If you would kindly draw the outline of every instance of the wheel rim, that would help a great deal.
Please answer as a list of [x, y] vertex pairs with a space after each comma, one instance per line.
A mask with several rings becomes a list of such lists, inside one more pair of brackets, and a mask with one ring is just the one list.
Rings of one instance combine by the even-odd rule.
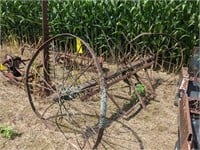
[[[98, 145], [101, 140], [105, 120], [106, 110], [105, 106], [106, 100], [105, 93], [102, 97], [102, 94], [106, 91], [103, 74], [99, 63], [93, 51], [86, 42], [74, 35], [66, 33], [55, 36], [40, 46], [30, 61], [27, 67], [25, 84], [30, 104], [36, 115], [46, 122], [56, 124], [58, 129], [63, 133], [67, 140], [70, 140], [73, 144], [71, 145], [76, 145], [80, 148], [91, 148]], [[44, 69], [41, 61], [42, 50], [45, 46], [49, 46], [49, 56], [50, 70]], [[76, 50], [77, 40], [81, 41], [82, 45], [83, 53]], [[43, 74], [44, 72], [48, 73], [50, 77], [50, 83], [46, 83]], [[47, 90], [51, 93], [48, 95], [44, 95], [44, 90]], [[99, 100], [104, 98], [104, 102], [100, 104]], [[93, 86], [92, 91], [91, 90], [90, 86]], [[63, 48], [63, 43], [65, 44]], [[104, 90], [104, 92], [100, 91]]]

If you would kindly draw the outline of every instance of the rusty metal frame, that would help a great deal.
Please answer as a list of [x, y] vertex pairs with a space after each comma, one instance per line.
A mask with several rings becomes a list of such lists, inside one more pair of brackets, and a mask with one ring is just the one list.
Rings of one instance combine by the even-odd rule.
[[[104, 127], [106, 122], [101, 120], [105, 120], [106, 116], [106, 109], [107, 111], [106, 105], [106, 101], [107, 89], [116, 83], [127, 79], [131, 77], [129, 76], [134, 76], [137, 72], [142, 70], [146, 68], [148, 68], [154, 64], [154, 59], [155, 59], [153, 55], [146, 56], [146, 57], [140, 60], [138, 60], [134, 62], [127, 67], [123, 69], [105, 77], [103, 71], [99, 62], [93, 51], [89, 46], [87, 43], [82, 40], [81, 40], [90, 52], [95, 65], [98, 71], [99, 81], [91, 80], [93, 81], [87, 81], [84, 85], [84, 83], [78, 86], [80, 87], [84, 87], [80, 89], [78, 93], [76, 93], [81, 100], [84, 100], [100, 92], [101, 92], [101, 110], [100, 119], [99, 126], [98, 137], [94, 146], [94, 148], [96, 148], [100, 142], [103, 135]], [[29, 99], [30, 104], [32, 108], [32, 109], [38, 117], [44, 120], [43, 116], [40, 114], [34, 105], [31, 94], [31, 89], [29, 86], [29, 82], [28, 77], [31, 70], [30, 71], [31, 66], [36, 58], [39, 54], [49, 43], [57, 38], [61, 37], [70, 36], [76, 38], [77, 36], [67, 33], [63, 33], [49, 39], [40, 46], [33, 56], [28, 65], [26, 71], [26, 77], [25, 84]], [[144, 107], [145, 107], [144, 99], [140, 98], [139, 103], [140, 104]], [[134, 106], [127, 111], [129, 112], [125, 112], [125, 114], [129, 114], [133, 109], [136, 106]], [[111, 98], [113, 97], [108, 95], [111, 99], [115, 105], [115, 100]], [[133, 84], [130, 84], [132, 87], [134, 90]]]
[[192, 150], [194, 145], [193, 140], [193, 133], [191, 120], [194, 119], [193, 117], [200, 114], [200, 110], [196, 110], [194, 109], [192, 104], [193, 104], [196, 102], [200, 103], [200, 99], [189, 98], [187, 93], [189, 81], [193, 79], [191, 78], [188, 72], [188, 67], [183, 67], [180, 75], [179, 82], [180, 86], [179, 87], [179, 93], [180, 97], [179, 102], [179, 131], [180, 145], [180, 149], [187, 150]]
[[189, 150], [192, 148], [193, 133], [192, 132], [191, 119], [190, 114], [189, 103], [187, 95], [185, 94], [182, 98], [180, 102], [179, 110], [180, 118], [180, 123], [179, 127], [180, 135], [180, 145], [181, 149], [186, 150], [188, 149]]

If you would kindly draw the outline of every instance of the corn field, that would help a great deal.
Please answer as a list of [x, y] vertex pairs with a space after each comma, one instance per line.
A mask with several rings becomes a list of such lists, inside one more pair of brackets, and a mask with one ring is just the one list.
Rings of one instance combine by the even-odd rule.
[[[87, 41], [99, 55], [106, 53], [107, 58], [111, 56], [114, 60], [121, 56], [128, 49], [130, 49], [129, 43], [139, 34], [148, 32], [155, 33], [165, 33], [177, 39], [173, 44], [174, 45], [180, 44], [184, 50], [185, 54], [185, 63], [187, 63], [187, 59], [190, 54], [190, 50], [195, 46], [199, 45], [199, 40], [200, 16], [199, 12], [200, 8], [200, 0], [193, 1], [183, 0], [160, 0], [158, 1], [146, 0], [76, 0], [48, 0], [48, 19], [50, 36], [66, 32], [74, 34]], [[1, 11], [1, 44], [8, 42], [14, 39], [21, 43], [33, 43], [38, 41], [42, 34], [42, 8], [41, 1], [17, 0], [1, 0], [0, 5]], [[149, 35], [148, 38], [142, 37], [138, 42], [140, 46], [137, 50], [142, 48], [143, 49], [150, 48], [156, 51], [160, 50], [165, 47], [169, 47], [168, 43], [169, 43], [165, 36], [160, 35], [156, 36]], [[178, 49], [172, 54], [170, 52], [169, 56], [176, 55], [174, 53], [180, 53]]]

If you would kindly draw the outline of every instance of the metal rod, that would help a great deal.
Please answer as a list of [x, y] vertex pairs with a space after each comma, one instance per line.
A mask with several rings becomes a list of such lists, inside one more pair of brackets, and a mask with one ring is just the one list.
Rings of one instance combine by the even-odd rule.
[[[48, 39], [49, 38], [48, 33], [48, 21], [47, 16], [48, 18], [47, 14], [48, 2], [47, 0], [43, 0], [42, 3], [42, 15], [43, 19], [42, 23], [43, 37], [43, 42], [46, 42]], [[43, 55], [43, 59], [44, 71], [43, 69], [44, 73], [44, 77], [45, 81], [46, 81], [45, 86], [46, 87], [50, 84], [50, 80], [49, 73], [50, 75], [49, 66], [49, 50], [47, 44], [44, 48]], [[46, 89], [45, 87], [45, 91], [46, 95], [49, 95], [49, 91], [47, 87]]]

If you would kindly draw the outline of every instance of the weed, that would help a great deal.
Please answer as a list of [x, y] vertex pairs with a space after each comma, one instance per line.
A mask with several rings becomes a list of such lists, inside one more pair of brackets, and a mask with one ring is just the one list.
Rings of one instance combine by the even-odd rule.
[[2, 137], [9, 139], [13, 139], [15, 137], [21, 135], [15, 131], [11, 128], [6, 126], [0, 125], [0, 133]]
[[[137, 93], [141, 96], [145, 96], [146, 90], [144, 85], [142, 84], [136, 84], [135, 88], [136, 88]], [[137, 95], [136, 97], [135, 91], [132, 95], [132, 99], [134, 100], [138, 100]]]
[[144, 95], [146, 93], [145, 86], [142, 84], [137, 84], [136, 86], [136, 90], [139, 94]]

